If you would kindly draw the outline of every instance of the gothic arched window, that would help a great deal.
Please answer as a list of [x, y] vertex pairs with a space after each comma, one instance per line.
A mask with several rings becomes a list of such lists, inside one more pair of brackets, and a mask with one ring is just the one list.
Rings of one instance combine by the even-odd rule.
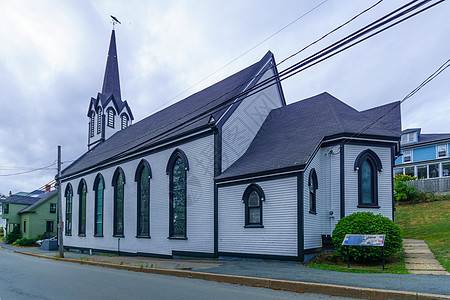
[[95, 112], [93, 111], [91, 111], [90, 120], [90, 137], [94, 137], [95, 120]]
[[114, 128], [114, 123], [115, 113], [114, 109], [110, 107], [107, 111], [107, 114], [108, 118], [107, 123], [108, 127]]
[[151, 170], [150, 166], [144, 158], [139, 164], [136, 170], [135, 179], [137, 183], [137, 237], [150, 237], [150, 186]]
[[308, 182], [309, 192], [309, 212], [315, 214], [316, 212], [317, 191], [318, 187], [318, 181], [316, 172], [314, 168], [310, 170]]
[[262, 203], [265, 199], [264, 193], [262, 189], [259, 185], [255, 184], [250, 184], [244, 192], [242, 200], [245, 205], [245, 227], [263, 227], [263, 207]]
[[94, 212], [94, 236], [103, 236], [103, 220], [104, 192], [104, 181], [103, 177], [99, 172], [99, 175], [98, 173], [94, 182], [95, 199]]
[[98, 108], [97, 123], [97, 134], [100, 134], [102, 130], [102, 108], [100, 107]]
[[189, 168], [187, 158], [183, 151], [176, 149], [170, 158], [166, 170], [169, 175], [169, 192], [170, 196], [169, 211], [170, 216], [169, 233], [169, 238], [186, 238], [186, 223], [187, 215], [186, 204], [187, 192], [186, 194], [187, 186], [187, 171]]
[[119, 237], [124, 237], [124, 192], [125, 176], [123, 171], [119, 166], [115, 172], [113, 178], [112, 185], [114, 188], [114, 204], [113, 227], [113, 235]]
[[86, 183], [84, 179], [81, 179], [78, 189], [79, 201], [79, 214], [78, 235], [81, 236], [85, 236], [86, 234], [86, 201], [87, 187]]
[[122, 114], [121, 117], [121, 129], [126, 129], [124, 128], [128, 127], [128, 120], [129, 120], [127, 115], [126, 114]]
[[378, 208], [378, 173], [382, 171], [382, 164], [380, 159], [374, 151], [367, 149], [359, 154], [355, 161], [354, 169], [358, 171], [358, 207], [373, 207]]
[[66, 203], [65, 225], [65, 235], [71, 236], [72, 234], [72, 212], [73, 192], [72, 186], [69, 182], [66, 187], [65, 193]]

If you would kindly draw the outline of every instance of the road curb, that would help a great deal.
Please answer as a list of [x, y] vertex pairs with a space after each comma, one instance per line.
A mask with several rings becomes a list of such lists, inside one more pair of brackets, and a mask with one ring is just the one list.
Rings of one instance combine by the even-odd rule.
[[42, 258], [60, 261], [111, 268], [130, 271], [156, 274], [197, 279], [249, 286], [258, 287], [302, 293], [315, 293], [333, 296], [337, 296], [366, 299], [397, 299], [401, 300], [406, 299], [450, 299], [450, 296], [434, 294], [389, 290], [365, 288], [329, 284], [294, 281], [232, 275], [219, 274], [180, 270], [153, 268], [148, 268], [102, 262], [53, 257], [32, 253], [17, 251], [13, 251], [16, 253]]

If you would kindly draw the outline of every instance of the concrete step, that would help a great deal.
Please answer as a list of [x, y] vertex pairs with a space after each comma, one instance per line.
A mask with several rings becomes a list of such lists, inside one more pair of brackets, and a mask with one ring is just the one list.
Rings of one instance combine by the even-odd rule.
[[422, 258], [410, 257], [406, 257], [405, 259], [406, 263], [423, 264], [431, 264], [436, 263], [436, 259], [434, 258]]
[[415, 274], [432, 275], [450, 275], [447, 271], [437, 271], [419, 270], [409, 270], [407, 271], [411, 274]]
[[409, 270], [438, 270], [445, 271], [445, 270], [438, 262], [431, 264], [422, 264], [410, 263], [406, 264], [406, 269]]
[[415, 249], [405, 249], [405, 253], [408, 254], [426, 254], [433, 253], [427, 248], [421, 249], [417, 249], [417, 248]]

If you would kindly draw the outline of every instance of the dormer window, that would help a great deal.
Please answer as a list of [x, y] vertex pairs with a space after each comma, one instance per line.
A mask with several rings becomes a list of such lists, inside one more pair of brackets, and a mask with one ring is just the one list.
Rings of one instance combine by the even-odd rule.
[[98, 113], [97, 130], [97, 134], [100, 134], [102, 129], [102, 110], [100, 106], [98, 109]]
[[408, 143], [417, 142], [417, 139], [416, 132], [412, 132], [410, 133], [406, 133], [402, 135], [401, 144], [404, 144]]
[[124, 128], [128, 127], [128, 116], [124, 114], [121, 117], [121, 129], [126, 129]]
[[90, 123], [90, 137], [94, 137], [95, 115], [94, 111], [91, 112]]
[[107, 112], [108, 112], [108, 119], [107, 123], [108, 127], [114, 128], [114, 117], [115, 113], [113, 109], [111, 108], [109, 108]]

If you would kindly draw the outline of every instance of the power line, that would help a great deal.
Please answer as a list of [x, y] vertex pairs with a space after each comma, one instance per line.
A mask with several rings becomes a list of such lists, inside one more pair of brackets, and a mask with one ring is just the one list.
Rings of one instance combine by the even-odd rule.
[[228, 63], [224, 65], [217, 70], [200, 80], [200, 81], [184, 90], [159, 106], [156, 110], [164, 106], [185, 93], [198, 85], [219, 72], [233, 63], [262, 44], [284, 30], [304, 17], [309, 14], [329, 0], [324, 0], [311, 9], [301, 15], [280, 29], [266, 38], [249, 49]]
[[[217, 105], [194, 117], [183, 122], [175, 127], [154, 136], [151, 140], [155, 141], [159, 137], [169, 132], [176, 132], [190, 125], [190, 122], [198, 121], [199, 117], [205, 117], [221, 109], [225, 108], [275, 84], [311, 67], [368, 39], [414, 16], [427, 10], [444, 1], [444, 0], [439, 1], [421, 10], [379, 30], [365, 37], [363, 36], [418, 9], [425, 4], [432, 0], [425, 0], [414, 6], [403, 11], [401, 11], [419, 0], [415, 0], [386, 15], [357, 31], [301, 61], [287, 68], [279, 73], [279, 77], [275, 75], [248, 89], [231, 97], [227, 100]], [[125, 145], [133, 143], [144, 138], [149, 135], [154, 133], [163, 128], [169, 126], [202, 109], [221, 98], [237, 90], [243, 85], [225, 93], [202, 106], [153, 131], [149, 132], [142, 136], [117, 147], [106, 150], [101, 153], [90, 156], [95, 157], [117, 149]], [[142, 146], [150, 141], [146, 140], [130, 149], [127, 149], [115, 155], [113, 159], [118, 158], [130, 151], [137, 151], [137, 148]], [[393, 16], [392, 15], [400, 11], [401, 12]], [[250, 80], [256, 79], [259, 75]], [[352, 42], [354, 43], [346, 45]]]
[[47, 166], [42, 167], [29, 170], [21, 172], [6, 174], [0, 174], [0, 177], [14, 176], [19, 175], [26, 174], [38, 171], [46, 170], [50, 170], [50, 166], [51, 168], [55, 163], [56, 161], [53, 162], [53, 163]]

